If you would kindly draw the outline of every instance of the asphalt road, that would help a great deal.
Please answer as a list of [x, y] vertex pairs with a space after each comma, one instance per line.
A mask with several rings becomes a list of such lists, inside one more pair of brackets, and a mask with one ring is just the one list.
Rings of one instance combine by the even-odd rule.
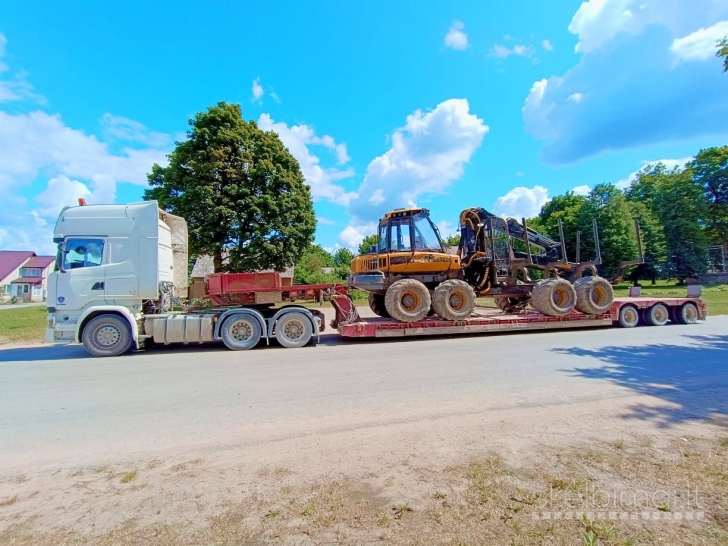
[[25, 466], [153, 454], [161, 450], [232, 444], [248, 446], [321, 433], [411, 423], [435, 417], [522, 407], [542, 407], [640, 395], [666, 402], [643, 417], [666, 425], [703, 418], [725, 424], [728, 417], [728, 315], [695, 325], [592, 330], [371, 341], [342, 340], [330, 334], [319, 345], [300, 349], [261, 347], [247, 352], [231, 352], [222, 347], [164, 349], [109, 359], [91, 359], [81, 346], [0, 349], [0, 471]]

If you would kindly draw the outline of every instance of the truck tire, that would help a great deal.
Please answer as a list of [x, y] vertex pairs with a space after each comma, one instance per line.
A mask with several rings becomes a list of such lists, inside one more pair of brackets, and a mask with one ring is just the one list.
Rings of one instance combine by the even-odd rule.
[[423, 283], [413, 279], [402, 279], [392, 284], [388, 289], [385, 295], [385, 307], [390, 316], [398, 321], [407, 323], [419, 321], [426, 317], [432, 304], [432, 299], [430, 293]]
[[560, 278], [552, 278], [539, 281], [533, 290], [531, 302], [532, 307], [541, 314], [549, 316], [564, 316], [569, 314], [574, 309], [577, 299], [576, 292], [572, 284], [565, 280]]
[[275, 327], [275, 336], [280, 345], [287, 348], [295, 348], [302, 347], [309, 343], [313, 334], [313, 327], [310, 320], [304, 313], [298, 312], [291, 312], [281, 316], [277, 321]]
[[447, 280], [437, 286], [432, 297], [432, 307], [437, 315], [442, 319], [451, 321], [462, 320], [469, 317], [475, 308], [476, 296], [472, 287], [462, 280]]
[[127, 352], [131, 347], [133, 340], [128, 322], [123, 318], [117, 315], [111, 314], [104, 314], [91, 319], [84, 328], [82, 334], [82, 342], [86, 350], [93, 356], [99, 357], [106, 356], [118, 356]]
[[614, 298], [614, 294], [612, 286], [606, 279], [596, 276], [581, 277], [573, 283], [577, 296], [576, 305], [576, 309], [582, 313], [590, 315], [598, 315], [606, 313], [610, 311]]
[[644, 317], [645, 323], [651, 326], [663, 326], [668, 322], [670, 315], [666, 306], [660, 302], [645, 310], [644, 311]]
[[677, 307], [673, 309], [674, 322], [681, 324], [695, 324], [698, 320], [699, 313], [696, 304], [689, 302], [687, 302], [680, 307]]
[[226, 347], [231, 350], [247, 350], [256, 346], [260, 340], [262, 335], [262, 330], [258, 321], [254, 316], [247, 314], [233, 314], [226, 319], [221, 328], [221, 334], [222, 340]]
[[620, 327], [627, 328], [631, 328], [635, 327], [639, 324], [640, 318], [640, 314], [638, 310], [635, 306], [631, 305], [623, 305], [619, 310], [618, 318], [616, 322]]
[[368, 297], [368, 301], [370, 309], [377, 315], [383, 318], [390, 318], [390, 316], [386, 309], [385, 304], [385, 296], [380, 294], [370, 293]]

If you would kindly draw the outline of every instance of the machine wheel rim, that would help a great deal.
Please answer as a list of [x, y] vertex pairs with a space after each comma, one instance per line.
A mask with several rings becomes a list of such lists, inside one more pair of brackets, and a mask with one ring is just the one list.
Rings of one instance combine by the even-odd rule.
[[108, 348], [115, 346], [121, 340], [121, 331], [115, 326], [107, 324], [99, 328], [96, 332], [95, 338], [98, 345]]
[[300, 339], [305, 333], [305, 326], [301, 320], [295, 319], [291, 319], [284, 324], [283, 329], [283, 333], [286, 338], [292, 341], [296, 341]]
[[408, 313], [418, 308], [420, 304], [420, 295], [412, 291], [408, 291], [402, 294], [401, 301], [402, 306]]
[[459, 311], [465, 305], [466, 299], [460, 291], [454, 291], [450, 296], [448, 300], [450, 307], [454, 310]]
[[251, 324], [247, 321], [243, 320], [237, 320], [231, 325], [230, 332], [231, 337], [237, 341], [242, 342], [248, 341], [252, 337], [253, 333], [253, 329]]
[[597, 305], [601, 305], [606, 302], [608, 298], [606, 289], [602, 286], [594, 286], [591, 292], [591, 301]]
[[562, 289], [555, 289], [552, 294], [552, 302], [557, 306], [561, 308], [568, 302], [569, 297], [566, 291]]

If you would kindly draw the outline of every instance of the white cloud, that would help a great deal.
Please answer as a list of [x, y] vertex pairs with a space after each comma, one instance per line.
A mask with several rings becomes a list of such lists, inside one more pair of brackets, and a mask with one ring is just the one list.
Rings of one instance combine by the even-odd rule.
[[329, 218], [317, 216], [317, 222], [324, 225], [334, 225], [337, 223]]
[[272, 92], [268, 94], [275, 102], [279, 104], [281, 103], [281, 99], [280, 98], [276, 92]]
[[260, 82], [260, 77], [254, 79], [252, 83], [252, 89], [251, 87], [252, 95], [252, 102], [260, 102], [264, 94], [264, 90]]
[[467, 99], [449, 99], [437, 105], [433, 110], [425, 112], [418, 110], [408, 116], [405, 125], [395, 130], [391, 137], [391, 148], [370, 162], [356, 198], [351, 201], [348, 208], [352, 218], [349, 228], [340, 234], [339, 241], [346, 246], [353, 230], [358, 233], [360, 226], [372, 226], [388, 210], [404, 206], [412, 206], [422, 196], [443, 194], [453, 182], [462, 177], [464, 169], [489, 129], [482, 119], [471, 113]]
[[571, 190], [575, 195], [584, 196], [588, 196], [591, 191], [591, 187], [588, 185], [581, 185], [576, 187]]
[[577, 92], [568, 96], [567, 101], [570, 102], [577, 104], [581, 102], [585, 97], [585, 95], [581, 93]]
[[140, 143], [153, 148], [165, 148], [170, 147], [172, 143], [172, 139], [169, 134], [151, 131], [139, 122], [120, 116], [116, 116], [106, 113], [101, 120], [102, 131], [107, 140], [120, 140], [120, 141]]
[[377, 224], [371, 223], [366, 224], [360, 224], [355, 226], [349, 225], [339, 234], [338, 241], [341, 246], [352, 249], [356, 251], [365, 237], [376, 233], [377, 229]]
[[454, 21], [444, 39], [444, 45], [449, 48], [457, 50], [463, 50], [467, 48], [469, 44], [467, 35], [464, 31], [464, 24], [459, 21]]
[[40, 207], [34, 211], [41, 217], [51, 219], [57, 218], [61, 210], [65, 206], [69, 206], [78, 205], [78, 198], [84, 198], [89, 205], [97, 202], [93, 194], [86, 185], [76, 180], [72, 180], [62, 174], [50, 179], [45, 190], [35, 197], [35, 201]]
[[28, 183], [35, 179], [39, 174], [50, 172], [93, 182], [94, 186], [112, 186], [119, 182], [127, 182], [139, 185], [147, 185], [146, 175], [154, 163], [166, 164], [166, 151], [152, 148], [140, 149], [124, 148], [121, 154], [111, 153], [107, 144], [90, 135], [66, 126], [59, 115], [52, 115], [42, 111], [14, 115], [0, 111], [0, 182], [5, 187]]
[[538, 215], [543, 205], [549, 201], [548, 192], [547, 188], [537, 185], [532, 188], [520, 187], [516, 187], [497, 199], [493, 206], [494, 213], [503, 217], [512, 217], [519, 220], [524, 217], [531, 218]]
[[33, 211], [27, 212], [5, 211], [0, 218], [0, 250], [24, 250], [33, 251], [41, 255], [56, 255], [56, 245], [52, 242], [54, 222], [50, 223]]
[[676, 167], [683, 168], [685, 164], [693, 160], [693, 157], [684, 157], [686, 158], [672, 159], [664, 159], [648, 161], [642, 161], [642, 166], [636, 171], [635, 171], [625, 178], [620, 180], [615, 183], [615, 186], [620, 189], [625, 190], [634, 182], [639, 171], [653, 165], [661, 163], [670, 171]]
[[541, 44], [544, 50], [549, 51], [553, 51], [554, 49], [553, 45], [551, 43], [548, 39], [543, 39], [545, 40], [542, 40]]
[[41, 96], [34, 92], [34, 89], [27, 79], [27, 75], [24, 71], [12, 72], [6, 63], [1, 60], [5, 57], [7, 41], [6, 37], [0, 33], [0, 102], [23, 101], [31, 101], [43, 104], [47, 101]]
[[717, 41], [728, 35], [728, 21], [722, 21], [710, 27], [706, 28], [702, 28], [684, 37], [675, 39], [670, 48], [673, 53], [679, 60], [694, 61], [699, 61], [714, 57], [717, 49]]
[[346, 190], [341, 186], [334, 183], [340, 180], [350, 178], [354, 175], [353, 169], [323, 168], [320, 164], [320, 158], [311, 152], [310, 146], [322, 146], [332, 151], [337, 157], [339, 163], [345, 163], [349, 160], [344, 143], [336, 143], [334, 139], [327, 135], [320, 137], [316, 136], [314, 131], [309, 125], [299, 125], [289, 126], [283, 122], [275, 122], [269, 114], [264, 113], [259, 117], [258, 124], [263, 131], [273, 131], [277, 133], [284, 144], [298, 161], [306, 181], [310, 185], [314, 200], [324, 199], [337, 204], [346, 206], [358, 194]]
[[490, 55], [499, 58], [506, 58], [512, 55], [520, 56], [530, 58], [534, 55], [534, 49], [530, 46], [519, 44], [515, 45], [511, 48], [498, 44], [496, 44], [491, 51]]
[[459, 234], [459, 230], [457, 224], [455, 224], [446, 220], [442, 220], [436, 224], [440, 232], [442, 239], [445, 239], [452, 235], [456, 235]]

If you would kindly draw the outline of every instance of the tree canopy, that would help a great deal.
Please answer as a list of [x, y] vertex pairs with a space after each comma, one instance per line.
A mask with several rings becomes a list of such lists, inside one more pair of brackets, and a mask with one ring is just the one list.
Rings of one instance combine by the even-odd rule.
[[187, 139], [177, 143], [166, 167], [155, 164], [148, 178], [150, 188], [144, 192], [144, 198], [157, 200], [161, 208], [186, 219], [189, 227], [191, 255], [212, 255], [216, 271], [240, 272], [267, 269], [282, 270], [298, 261], [312, 242], [316, 224], [310, 189], [305, 183], [299, 164], [284, 146], [276, 133], [261, 131], [254, 121], [245, 122], [239, 105], [221, 102], [191, 119]]
[[724, 58], [723, 71], [728, 73], [728, 35], [722, 39], [718, 41], [718, 51], [716, 52], [716, 56]]
[[358, 254], [360, 255], [368, 253], [370, 248], [378, 244], [378, 234], [372, 234], [365, 237], [360, 244], [358, 250]]

